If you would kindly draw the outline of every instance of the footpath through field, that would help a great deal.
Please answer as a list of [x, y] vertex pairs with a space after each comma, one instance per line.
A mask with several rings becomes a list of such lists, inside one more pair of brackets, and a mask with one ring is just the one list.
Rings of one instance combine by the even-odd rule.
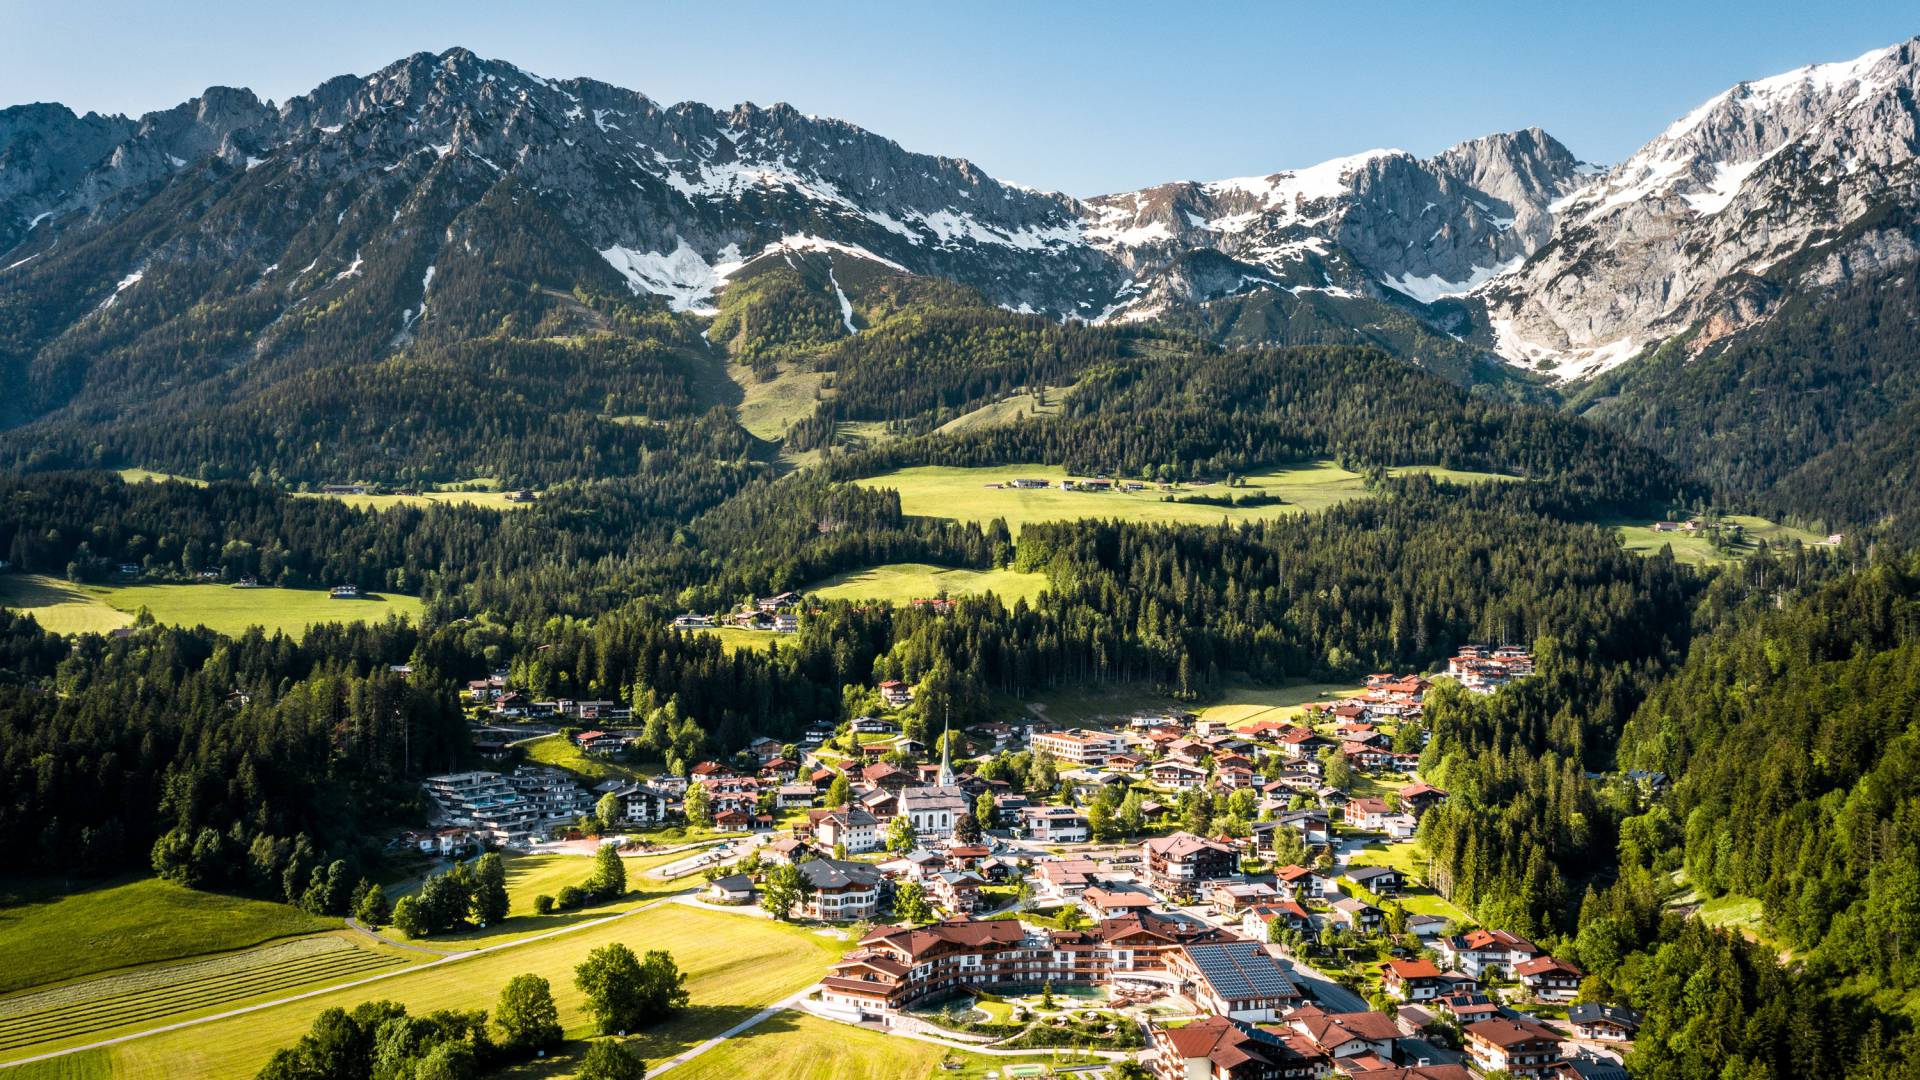
[[682, 1065], [761, 1023], [782, 1011], [799, 1005], [811, 991], [810, 987], [800, 991], [765, 1008], [716, 1036], [700, 1043], [660, 1064], [649, 1069], [645, 1075], [649, 1080]]

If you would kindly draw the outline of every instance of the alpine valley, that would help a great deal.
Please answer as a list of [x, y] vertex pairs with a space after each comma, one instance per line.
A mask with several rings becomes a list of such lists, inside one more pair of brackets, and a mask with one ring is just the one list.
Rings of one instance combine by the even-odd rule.
[[186, 1076], [382, 1080], [500, 1076], [1037, 1076], [1068, 1068], [1119, 1078], [1434, 1080], [1519, 1076], [1708, 1080], [1920, 1077], [1920, 38], [1729, 87], [1615, 165], [1588, 163], [1539, 127], [1484, 135], [1427, 157], [1385, 148], [1270, 173], [1086, 197], [1038, 191], [784, 104], [716, 109], [447, 49], [273, 102], [227, 86], [137, 119], [39, 103], [0, 109], [0, 948], [0, 1067], [13, 1077]]

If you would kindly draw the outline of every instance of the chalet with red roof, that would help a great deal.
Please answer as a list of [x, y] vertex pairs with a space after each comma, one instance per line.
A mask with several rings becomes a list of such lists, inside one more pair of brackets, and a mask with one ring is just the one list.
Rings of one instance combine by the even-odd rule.
[[1514, 974], [1536, 1000], [1551, 1002], [1570, 1002], [1578, 993], [1584, 972], [1574, 965], [1544, 954], [1515, 965]]
[[1307, 1037], [1322, 1054], [1335, 1061], [1369, 1055], [1392, 1061], [1394, 1044], [1401, 1034], [1393, 1018], [1378, 1012], [1327, 1013], [1315, 1006], [1306, 1006], [1296, 1010], [1287, 1017], [1288, 1025]]
[[1474, 1023], [1465, 1029], [1467, 1049], [1476, 1067], [1483, 1072], [1503, 1072], [1516, 1077], [1529, 1078], [1553, 1076], [1560, 1072], [1562, 1061], [1560, 1048], [1561, 1038], [1556, 1032], [1536, 1022], [1518, 1019], [1498, 1018]]
[[1435, 947], [1450, 965], [1477, 979], [1484, 978], [1488, 971], [1497, 971], [1512, 979], [1518, 966], [1536, 957], [1544, 955], [1544, 951], [1528, 940], [1505, 930], [1474, 930], [1461, 937], [1439, 939]]
[[1447, 798], [1446, 791], [1425, 783], [1414, 783], [1399, 790], [1399, 800], [1401, 808], [1417, 818], [1427, 810], [1444, 802]]
[[1213, 1016], [1176, 1028], [1153, 1026], [1150, 1061], [1157, 1075], [1168, 1080], [1307, 1080], [1327, 1074], [1329, 1059], [1295, 1031], [1273, 1031], [1223, 1016]]
[[1438, 995], [1447, 984], [1440, 970], [1429, 961], [1396, 959], [1385, 962], [1382, 967], [1384, 987], [1391, 995], [1402, 1001], [1419, 1002], [1428, 1000]]

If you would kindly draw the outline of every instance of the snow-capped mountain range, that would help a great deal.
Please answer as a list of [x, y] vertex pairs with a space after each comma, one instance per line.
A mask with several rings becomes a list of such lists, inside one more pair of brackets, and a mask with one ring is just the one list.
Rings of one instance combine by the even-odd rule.
[[[0, 292], [71, 279], [44, 270], [142, 208], [167, 199], [193, 211], [88, 265], [101, 306], [155, 284], [162, 271], [217, 253], [302, 296], [352, 280], [391, 257], [436, 264], [407, 215], [474, 199], [503, 182], [533, 193], [632, 290], [683, 312], [707, 313], [733, 273], [765, 253], [812, 249], [966, 283], [1008, 309], [1089, 321], [1150, 319], [1257, 294], [1322, 295], [1374, 312], [1389, 304], [1511, 363], [1564, 380], [1591, 377], [1696, 326], [1695, 347], [1763, 317], [1785, 293], [1916, 261], [1916, 41], [1738, 86], [1703, 104], [1611, 170], [1585, 164], [1539, 129], [1484, 136], [1427, 159], [1383, 149], [1259, 177], [1170, 184], [1083, 200], [999, 181], [964, 160], [914, 153], [848, 123], [802, 115], [790, 107], [660, 105], [639, 93], [588, 79], [550, 80], [460, 49], [408, 57], [368, 77], [341, 76], [279, 106], [227, 87], [141, 119], [76, 114], [55, 104], [0, 110]], [[208, 209], [235, 191], [281, 191], [299, 229], [252, 228]], [[416, 306], [392, 314], [399, 335], [414, 326], [432, 286], [429, 274]], [[394, 206], [387, 223], [350, 218], [354, 206]]]
[[1622, 164], [1548, 209], [1555, 219], [1552, 234], [1524, 265], [1483, 289], [1499, 353], [1514, 362], [1535, 364], [1566, 380], [1597, 374], [1699, 323], [1691, 348], [1701, 348], [1762, 316], [1785, 292], [1830, 285], [1859, 272], [1896, 268], [1916, 261], [1913, 210], [1920, 201], [1915, 93], [1920, 92], [1920, 41], [1910, 41], [1844, 62], [1817, 65], [1732, 87], [1680, 118]]

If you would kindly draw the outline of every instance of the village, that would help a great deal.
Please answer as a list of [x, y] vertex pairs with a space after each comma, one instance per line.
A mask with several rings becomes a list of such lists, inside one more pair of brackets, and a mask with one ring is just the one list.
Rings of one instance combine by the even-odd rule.
[[[1033, 715], [979, 723], [926, 742], [909, 737], [916, 688], [896, 680], [874, 686], [881, 709], [783, 743], [763, 735], [735, 757], [589, 785], [563, 767], [515, 761], [509, 741], [480, 744], [502, 767], [430, 778], [437, 828], [400, 839], [435, 854], [612, 843], [648, 847], [650, 831], [714, 842], [671, 868], [700, 884], [694, 903], [766, 917], [864, 929], [799, 1007], [821, 1018], [882, 1032], [977, 1047], [1062, 1047], [1138, 1061], [1160, 1077], [1235, 1080], [1339, 1075], [1367, 1080], [1463, 1080], [1474, 1075], [1616, 1077], [1639, 1020], [1629, 1009], [1576, 1002], [1584, 973], [1514, 932], [1476, 925], [1425, 880], [1416, 842], [1420, 819], [1449, 796], [1419, 778], [1423, 698], [1438, 679], [1484, 695], [1533, 672], [1531, 655], [1513, 646], [1464, 646], [1432, 675], [1377, 673], [1350, 695], [1306, 705], [1294, 717], [1227, 723], [1177, 709], [1144, 711], [1096, 726], [1059, 727]], [[498, 722], [546, 722], [583, 758], [610, 761], [627, 754], [635, 736], [633, 711], [620, 701], [529, 701], [502, 672], [466, 688], [469, 706]], [[758, 600], [745, 611], [774, 617], [801, 610], [803, 597], [790, 593]], [[999, 763], [1026, 765], [1013, 779]]]

